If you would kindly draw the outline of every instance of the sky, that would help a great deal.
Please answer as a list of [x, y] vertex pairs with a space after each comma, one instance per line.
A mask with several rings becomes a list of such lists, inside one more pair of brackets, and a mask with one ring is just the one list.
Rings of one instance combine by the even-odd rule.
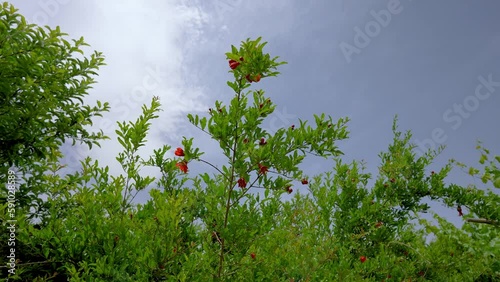
[[[115, 158], [121, 150], [115, 138], [116, 121], [133, 121], [141, 114], [141, 105], [150, 103], [153, 96], [159, 96], [163, 107], [159, 119], [153, 121], [147, 144], [141, 152], [145, 156], [166, 143], [174, 148], [181, 145], [182, 136], [195, 139], [194, 145], [205, 152], [204, 159], [221, 165], [224, 161], [217, 144], [189, 123], [186, 117], [188, 113], [205, 115], [217, 100], [228, 102], [233, 94], [225, 82], [232, 79], [225, 56], [232, 44], [238, 46], [243, 39], [261, 37], [268, 43], [263, 50], [289, 63], [279, 67], [280, 76], [261, 80], [253, 89], [263, 89], [277, 106], [275, 113], [267, 118], [263, 126], [271, 132], [298, 123], [298, 119], [313, 121], [313, 114], [326, 113], [334, 118], [349, 117], [350, 140], [338, 142], [346, 160], [365, 160], [368, 171], [376, 175], [380, 152], [385, 151], [393, 138], [391, 128], [394, 117], [398, 115], [398, 128], [403, 131], [412, 130], [414, 141], [422, 152], [431, 147], [445, 145], [446, 149], [429, 168], [438, 170], [451, 158], [473, 165], [477, 164], [479, 153], [474, 149], [479, 139], [493, 154], [500, 155], [500, 132], [496, 124], [500, 119], [500, 18], [500, 2], [494, 0], [472, 1], [447, 0], [443, 1], [381, 0], [369, 1], [327, 0], [308, 1], [304, 0], [245, 1], [241, 0], [112, 1], [38, 0], [34, 1], [10, 1], [29, 22], [53, 27], [58, 26], [72, 38], [83, 37], [91, 47], [86, 49], [87, 56], [94, 50], [104, 53], [107, 65], [101, 68], [97, 80], [86, 101], [93, 104], [97, 100], [110, 102], [111, 111], [95, 121], [95, 128], [103, 131], [114, 140], [102, 142], [102, 148], [88, 152], [85, 148], [65, 147], [66, 159], [70, 168], [78, 169], [78, 161], [89, 154], [103, 165], [109, 165], [112, 173], [121, 173]], [[332, 169], [334, 161], [310, 157], [301, 166], [309, 176]], [[447, 182], [481, 185], [480, 181], [470, 178], [462, 171], [454, 169]], [[460, 224], [455, 211], [435, 204], [435, 211]], [[192, 164], [189, 171], [215, 173], [207, 165]], [[307, 188], [299, 185], [295, 192], [306, 193]], [[145, 173], [154, 174], [158, 171], [145, 169]], [[148, 198], [146, 193], [140, 195], [139, 200]]]

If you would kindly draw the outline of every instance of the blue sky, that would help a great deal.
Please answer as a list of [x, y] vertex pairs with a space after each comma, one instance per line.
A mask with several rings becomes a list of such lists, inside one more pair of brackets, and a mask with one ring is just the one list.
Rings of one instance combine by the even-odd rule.
[[[245, 39], [261, 36], [269, 43], [264, 50], [289, 63], [280, 68], [281, 76], [262, 80], [258, 85], [277, 105], [276, 112], [263, 125], [271, 131], [297, 123], [298, 118], [312, 120], [314, 114], [325, 113], [336, 118], [348, 116], [351, 139], [339, 144], [347, 160], [366, 160], [369, 172], [375, 173], [379, 161], [377, 155], [388, 147], [392, 139], [391, 126], [395, 115], [399, 115], [399, 129], [413, 131], [413, 142], [448, 146], [430, 169], [441, 167], [450, 158], [476, 165], [479, 155], [475, 150], [476, 141], [480, 140], [495, 154], [500, 154], [500, 132], [495, 125], [500, 119], [500, 22], [498, 1], [438, 1], [384, 0], [356, 2], [344, 0], [328, 1], [260, 1], [226, 0], [204, 1], [99, 1], [41, 0], [37, 1], [11, 1], [30, 22], [54, 27], [58, 25], [74, 39], [83, 36], [92, 48], [105, 54], [107, 65], [99, 71], [98, 83], [89, 94], [88, 101], [109, 101], [113, 110], [95, 123], [100, 128], [113, 138], [116, 120], [134, 120], [140, 113], [140, 107], [155, 95], [160, 96], [163, 107], [160, 118], [154, 122], [144, 155], [163, 144], [179, 147], [182, 136], [194, 137], [196, 145], [206, 152], [205, 158], [219, 164], [222, 160], [217, 145], [188, 123], [186, 113], [204, 114], [218, 100], [227, 101], [233, 96], [225, 81], [231, 79], [224, 53]], [[120, 172], [114, 159], [119, 150], [116, 141], [109, 141], [91, 155], [110, 167], [112, 172]], [[310, 175], [330, 169], [334, 162], [313, 158], [306, 161], [303, 168]], [[456, 169], [450, 175], [449, 181], [480, 184]], [[68, 160], [72, 162], [88, 153], [83, 149], [68, 148]], [[209, 167], [194, 164], [189, 168], [194, 172], [211, 171]], [[436, 210], [456, 219], [456, 211], [442, 209], [438, 204]], [[298, 188], [302, 193], [307, 188]]]

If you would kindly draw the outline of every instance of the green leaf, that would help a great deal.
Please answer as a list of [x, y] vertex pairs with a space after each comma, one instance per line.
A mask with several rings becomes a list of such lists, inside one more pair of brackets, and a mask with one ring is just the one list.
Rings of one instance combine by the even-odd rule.
[[481, 155], [479, 162], [480, 164], [484, 164], [487, 159], [487, 155], [483, 155], [485, 154]]
[[493, 183], [494, 187], [496, 188], [500, 188], [500, 177], [498, 177], [498, 179], [497, 177]]
[[205, 130], [207, 122], [207, 118], [206, 117], [202, 117], [204, 118], [200, 119], [200, 126], [202, 130]]

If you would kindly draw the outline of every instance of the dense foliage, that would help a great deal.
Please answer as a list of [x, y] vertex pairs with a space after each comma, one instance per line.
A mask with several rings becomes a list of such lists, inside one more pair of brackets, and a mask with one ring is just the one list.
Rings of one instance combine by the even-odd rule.
[[[4, 4], [0, 14], [0, 57], [1, 163], [4, 183], [15, 178], [16, 185], [7, 185], [1, 189], [0, 220], [5, 230], [15, 217], [15, 275], [7, 255], [12, 247], [7, 245], [9, 234], [1, 232], [1, 275], [15, 281], [202, 281], [210, 280], [245, 281], [500, 281], [500, 204], [500, 197], [492, 191], [444, 183], [452, 167], [467, 167], [453, 160], [439, 171], [429, 171], [428, 167], [439, 152], [430, 151], [421, 157], [416, 155], [410, 132], [399, 132], [396, 118], [393, 125], [394, 138], [387, 151], [380, 153], [379, 175], [369, 175], [361, 161], [345, 162], [336, 142], [348, 139], [347, 118], [334, 119], [323, 114], [314, 116], [314, 123], [300, 120], [271, 134], [260, 126], [276, 107], [263, 90], [247, 90], [261, 80], [279, 75], [277, 68], [283, 63], [263, 52], [262, 40], [246, 40], [226, 54], [234, 80], [227, 83], [235, 94], [228, 105], [218, 101], [204, 116], [188, 115], [189, 122], [218, 142], [226, 163], [220, 167], [203, 158], [203, 150], [194, 146], [193, 139], [183, 138], [181, 148], [160, 147], [149, 158], [138, 155], [139, 148], [145, 145], [148, 131], [161, 106], [157, 97], [142, 108], [142, 115], [134, 122], [119, 122], [116, 132], [123, 150], [116, 158], [123, 169], [122, 175], [110, 175], [108, 168], [89, 158], [82, 161], [80, 171], [62, 174], [59, 147], [66, 137], [96, 145], [104, 136], [87, 132], [83, 127], [92, 123], [90, 119], [109, 107], [99, 102], [97, 107], [83, 106], [81, 99], [93, 81], [90, 76], [104, 62], [98, 51], [89, 59], [78, 59], [73, 56], [84, 43], [82, 39], [76, 41], [74, 46], [65, 41], [59, 29], [45, 31], [41, 28], [27, 24], [12, 6]], [[469, 168], [470, 175], [478, 176], [494, 190], [500, 187], [500, 156], [492, 157], [487, 149], [480, 147], [482, 168]], [[419, 217], [421, 211], [432, 212], [426, 202], [437, 201], [457, 209], [467, 221], [461, 230], [437, 214], [433, 223]], [[321, 156], [335, 161], [335, 166], [326, 174], [308, 176], [299, 168], [302, 161], [309, 156]], [[192, 162], [204, 162], [209, 172], [194, 176], [188, 169]], [[143, 205], [133, 201], [138, 192], [150, 188], [150, 199]], [[157, 178], [143, 175], [141, 169], [146, 166], [156, 167], [163, 177]], [[300, 194], [293, 190], [298, 184], [308, 188], [308, 193]], [[15, 213], [8, 198], [16, 190]], [[283, 201], [283, 195], [293, 193], [292, 200]]]

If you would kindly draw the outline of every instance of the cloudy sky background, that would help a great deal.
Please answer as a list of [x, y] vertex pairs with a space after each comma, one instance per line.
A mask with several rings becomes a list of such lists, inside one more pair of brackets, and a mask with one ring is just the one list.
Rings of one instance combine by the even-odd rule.
[[[94, 123], [113, 139], [116, 120], [135, 120], [141, 112], [141, 105], [149, 103], [154, 95], [160, 96], [163, 110], [152, 126], [144, 156], [164, 144], [179, 147], [182, 136], [195, 137], [195, 144], [207, 153], [203, 158], [219, 164], [223, 161], [217, 145], [188, 123], [186, 113], [205, 115], [216, 100], [229, 101], [233, 95], [226, 83], [231, 77], [224, 53], [230, 50], [230, 44], [239, 45], [242, 40], [262, 36], [268, 43], [264, 51], [289, 63], [280, 67], [281, 75], [276, 78], [264, 79], [253, 87], [262, 88], [278, 107], [263, 125], [271, 131], [298, 123], [299, 118], [313, 121], [313, 114], [325, 113], [337, 119], [348, 115], [351, 138], [338, 144], [344, 152], [346, 160], [366, 160], [369, 172], [377, 173], [378, 156], [392, 141], [391, 125], [395, 115], [399, 115], [399, 129], [413, 131], [413, 142], [422, 143], [432, 140], [432, 131], [441, 132], [434, 144], [448, 146], [429, 169], [438, 169], [451, 157], [475, 166], [480, 155], [474, 148], [478, 139], [495, 154], [500, 154], [500, 133], [498, 129], [500, 97], [500, 2], [493, 0], [473, 1], [434, 1], [388, 0], [366, 1], [329, 0], [307, 1], [218, 0], [212, 1], [112, 1], [40, 0], [36, 1], [11, 1], [30, 22], [53, 27], [58, 26], [72, 38], [84, 37], [91, 46], [87, 51], [97, 50], [105, 53], [107, 65], [100, 70], [97, 84], [89, 94], [88, 101], [109, 101], [112, 111]], [[90, 154], [104, 165], [110, 165], [113, 173], [120, 173], [115, 157], [120, 150], [117, 141], [110, 141]], [[310, 175], [329, 170], [334, 161], [310, 157], [302, 168]], [[462, 171], [454, 170], [447, 181], [481, 186], [480, 181], [472, 179]], [[67, 148], [68, 158], [71, 162], [88, 154], [85, 149]], [[495, 81], [496, 85], [479, 89], [482, 100], [474, 96], [481, 77]], [[459, 223], [456, 212], [437, 205], [434, 209]], [[213, 172], [208, 166], [192, 163], [189, 169], [194, 173], [204, 171]], [[377, 24], [374, 14], [390, 14], [390, 20]], [[464, 105], [464, 118], [453, 109], [459, 105]], [[364, 42], [360, 39], [358, 30], [370, 34]], [[305, 194], [307, 188], [298, 184], [295, 189]], [[346, 53], [346, 49], [356, 50], [353, 54]]]

